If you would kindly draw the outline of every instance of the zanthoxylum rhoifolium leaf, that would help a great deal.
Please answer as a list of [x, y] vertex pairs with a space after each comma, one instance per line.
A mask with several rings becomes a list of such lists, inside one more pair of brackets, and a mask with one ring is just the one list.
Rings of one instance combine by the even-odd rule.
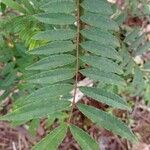
[[79, 104], [77, 105], [80, 111], [91, 120], [98, 125], [101, 126], [106, 129], [113, 132], [114, 133], [133, 142], [136, 142], [137, 140], [137, 139], [130, 129], [124, 124], [126, 123], [124, 123], [116, 117], [110, 114], [108, 114], [108, 113], [98, 109], [91, 106], [88, 106], [83, 104]]
[[67, 132], [67, 130], [68, 126], [65, 124], [61, 124], [60, 126], [56, 128], [52, 131], [44, 138], [37, 144], [31, 149], [34, 150], [57, 150], [59, 145], [60, 145], [64, 138]]
[[72, 134], [73, 134], [73, 136], [78, 143], [82, 149], [83, 150], [99, 150], [99, 146], [97, 142], [96, 144], [96, 141], [87, 134], [89, 133], [87, 133], [83, 130], [76, 126], [72, 125], [70, 125], [70, 129]]

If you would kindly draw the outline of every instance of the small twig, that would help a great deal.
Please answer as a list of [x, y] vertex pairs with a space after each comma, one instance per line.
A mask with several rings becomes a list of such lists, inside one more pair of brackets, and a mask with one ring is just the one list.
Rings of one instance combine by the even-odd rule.
[[127, 150], [123, 143], [121, 141], [118, 136], [115, 135], [115, 137], [119, 145], [121, 146], [122, 150]]
[[13, 150], [17, 150], [15, 143], [16, 142], [12, 142], [12, 146]]
[[22, 135], [18, 134], [18, 144], [19, 150], [21, 150], [21, 136]]

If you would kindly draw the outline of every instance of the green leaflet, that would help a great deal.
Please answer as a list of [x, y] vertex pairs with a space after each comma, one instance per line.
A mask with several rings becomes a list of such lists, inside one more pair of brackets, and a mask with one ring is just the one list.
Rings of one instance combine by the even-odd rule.
[[81, 4], [81, 5], [85, 10], [96, 13], [107, 15], [112, 15], [113, 12], [110, 5], [109, 6], [108, 2], [99, 0], [93, 0], [91, 3], [91, 0], [84, 0]]
[[91, 120], [98, 125], [101, 126], [106, 129], [115, 133], [116, 134], [120, 135], [120, 136], [129, 140], [133, 142], [136, 142], [137, 140], [135, 136], [125, 124], [120, 120], [116, 117], [103, 111], [93, 107], [82, 104], [79, 104], [77, 105], [80, 111]]
[[28, 78], [27, 77], [27, 81], [28, 83], [43, 84], [52, 84], [62, 81], [67, 80], [73, 78], [73, 77], [75, 74], [75, 70], [71, 69], [54, 69], [56, 70], [52, 70], [39, 73], [32, 76]]
[[42, 31], [33, 36], [32, 38], [36, 40], [42, 40], [53, 41], [57, 41], [64, 40], [73, 39], [75, 37], [76, 31], [75, 31], [71, 29], [56, 29], [58, 30], [54, 30]]
[[115, 22], [111, 19], [105, 17], [99, 14], [89, 13], [91, 12], [85, 12], [87, 13], [83, 16], [81, 18], [82, 21], [92, 26], [100, 28], [103, 30], [110, 30], [119, 31], [119, 28], [116, 22]]
[[48, 70], [50, 69], [59, 67], [67, 65], [72, 63], [75, 62], [76, 58], [72, 55], [68, 54], [61, 54], [57, 55], [54, 55], [44, 58], [28, 67], [27, 70]]
[[132, 44], [130, 43], [134, 42], [137, 37], [139, 33], [139, 29], [137, 28], [135, 29], [129, 33], [127, 35], [124, 40], [124, 42], [128, 43]]
[[146, 90], [144, 96], [145, 101], [147, 101], [149, 106], [150, 103], [150, 98], [149, 100], [150, 96], [150, 91], [149, 93], [150, 89], [150, 85], [149, 83], [146, 87]]
[[74, 11], [76, 7], [75, 1], [73, 0], [68, 1], [70, 0], [66, 1], [68, 0], [62, 0], [60, 1], [51, 1], [42, 6], [41, 5], [41, 9], [47, 12], [52, 13], [70, 13]]
[[17, 72], [13, 70], [12, 72], [8, 74], [4, 80], [0, 80], [0, 89], [7, 89], [5, 88], [9, 89], [10, 86], [14, 84], [14, 83], [17, 78], [16, 73]]
[[150, 50], [150, 42], [149, 41], [145, 43], [144, 44], [144, 45], [138, 47], [136, 51], [136, 54], [139, 55], [144, 54], [142, 53], [146, 52]]
[[124, 100], [124, 99], [117, 95], [113, 93], [109, 92], [106, 91], [101, 89], [88, 87], [82, 87], [80, 88], [81, 92], [82, 92], [89, 97], [90, 97], [100, 102], [102, 102], [115, 108], [123, 109], [127, 110], [131, 110], [130, 109], [128, 105]]
[[44, 138], [36, 145], [34, 146], [32, 150], [57, 150], [59, 145], [60, 145], [64, 138], [67, 132], [67, 125], [65, 124], [61, 124], [60, 126], [56, 128], [52, 131]]
[[68, 25], [73, 24], [76, 20], [75, 21], [75, 16], [67, 14], [59, 13], [41, 13], [43, 14], [39, 14], [35, 15], [35, 18], [41, 22], [54, 25]]
[[13, 71], [14, 66], [15, 68], [15, 63], [14, 62], [10, 62], [6, 64], [5, 65], [2, 70], [0, 68], [0, 76], [6, 76], [10, 71], [11, 69]]
[[104, 71], [105, 72], [111, 72], [119, 74], [122, 74], [123, 72], [121, 66], [120, 66], [115, 62], [109, 59], [97, 56], [93, 56], [92, 55], [88, 56], [83, 56], [79, 58], [83, 61], [83, 62], [92, 66], [99, 69], [100, 70]]
[[140, 28], [136, 28], [134, 29], [130, 32], [128, 33], [124, 41], [130, 45], [130, 49], [133, 49], [134, 50], [134, 54], [136, 55], [140, 55], [145, 52], [150, 48], [150, 46], [149, 42], [145, 42], [145, 39], [146, 33], [142, 33], [141, 35], [141, 31]]
[[144, 65], [144, 70], [149, 71], [150, 71], [150, 62], [146, 62]]
[[123, 78], [122, 79], [119, 75], [112, 73], [110, 73], [98, 70], [98, 69], [93, 68], [90, 68], [86, 69], [80, 70], [81, 73], [86, 76], [89, 77], [89, 78], [94, 80], [97, 81], [108, 84], [112, 84], [116, 85], [125, 86], [126, 84]]
[[28, 13], [27, 12], [26, 9], [24, 9], [21, 5], [14, 1], [10, 0], [2, 0], [2, 2], [11, 8], [12, 8], [24, 14]]
[[30, 0], [21, 0], [25, 7], [28, 9], [29, 13], [34, 14], [32, 13], [36, 13], [35, 12], [34, 8], [30, 2]]
[[53, 41], [55, 42], [50, 42], [49, 44], [42, 46], [38, 48], [36, 48], [30, 51], [28, 51], [29, 54], [40, 55], [49, 55], [63, 53], [73, 51], [76, 47], [77, 46], [70, 41]]
[[31, 93], [31, 94], [24, 98], [22, 98], [16, 101], [14, 105], [15, 105], [15, 109], [19, 107], [20, 106], [30, 103], [37, 101], [42, 101], [53, 100], [53, 98], [56, 99], [56, 98], [60, 99], [61, 96], [69, 93], [73, 88], [73, 86], [69, 84], [54, 84], [56, 85], [52, 85], [41, 88]]
[[82, 43], [81, 44], [82, 48], [94, 54], [109, 58], [119, 60], [117, 61], [122, 61], [121, 55], [120, 57], [119, 54], [114, 48], [110, 47], [112, 46], [103, 45], [100, 43], [93, 41], [87, 41]]
[[135, 69], [134, 77], [132, 83], [133, 90], [137, 93], [135, 94], [138, 95], [144, 90], [145, 86], [143, 73], [137, 66]]
[[99, 146], [98, 145], [95, 141], [95, 140], [90, 137], [86, 132], [76, 126], [72, 125], [70, 125], [70, 129], [72, 134], [73, 134], [73, 136], [80, 146], [81, 146], [82, 150], [99, 150]]
[[144, 37], [145, 35], [144, 34], [138, 37], [137, 38], [133, 43], [132, 41], [130, 48], [134, 50], [137, 50], [140, 45], [144, 42]]
[[39, 101], [35, 101], [24, 105], [20, 107], [19, 107], [12, 112], [7, 114], [7, 115], [1, 117], [0, 120], [15, 121], [21, 121], [34, 119], [38, 118], [45, 117], [48, 115], [54, 114], [54, 113], [62, 111], [68, 109], [70, 106], [70, 102], [68, 101], [59, 100], [55, 98], [53, 100]]
[[120, 45], [120, 44], [117, 38], [111, 34], [112, 33], [105, 31], [100, 30], [102, 29], [96, 28], [89, 28], [91, 29], [87, 29], [81, 30], [81, 34], [88, 39], [93, 40], [91, 41], [96, 41], [103, 45], [109, 45], [115, 47], [121, 46]]

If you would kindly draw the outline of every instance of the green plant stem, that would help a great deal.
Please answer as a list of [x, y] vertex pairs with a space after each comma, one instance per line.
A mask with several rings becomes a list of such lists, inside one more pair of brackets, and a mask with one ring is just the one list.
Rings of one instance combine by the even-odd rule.
[[69, 125], [71, 122], [72, 115], [73, 113], [73, 109], [74, 109], [76, 104], [75, 99], [76, 101], [77, 86], [78, 79], [79, 65], [79, 49], [80, 35], [80, 0], [77, 0], [77, 30], [76, 45], [76, 75], [75, 79], [74, 92], [73, 99], [72, 103], [71, 110], [68, 121]]

